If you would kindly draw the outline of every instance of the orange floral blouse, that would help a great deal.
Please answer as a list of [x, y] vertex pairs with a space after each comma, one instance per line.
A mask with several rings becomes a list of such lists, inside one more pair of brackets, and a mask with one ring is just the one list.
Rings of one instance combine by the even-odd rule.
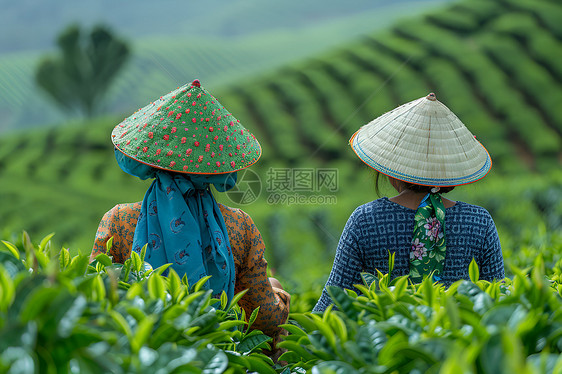
[[[259, 231], [249, 215], [241, 210], [219, 204], [228, 233], [230, 244], [233, 252], [236, 272], [235, 293], [249, 289], [239, 302], [248, 317], [255, 308], [260, 307], [257, 318], [252, 327], [258, 329], [271, 336], [277, 336], [281, 331], [278, 325], [285, 323], [289, 312], [289, 294], [283, 290], [271, 286], [266, 272], [267, 262], [264, 257], [265, 246]], [[106, 242], [113, 236], [113, 244], [109, 254], [114, 262], [122, 263], [130, 257], [136, 224], [141, 208], [142, 202], [118, 204], [104, 215], [97, 231], [90, 261], [93, 261], [98, 254], [106, 252]]]

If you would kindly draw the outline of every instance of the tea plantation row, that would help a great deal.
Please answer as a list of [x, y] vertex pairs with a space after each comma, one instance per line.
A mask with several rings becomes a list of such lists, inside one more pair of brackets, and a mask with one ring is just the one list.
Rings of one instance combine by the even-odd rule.
[[[253, 169], [262, 180], [262, 196], [254, 204], [242, 207], [253, 216], [266, 237], [278, 235], [266, 228], [270, 216], [305, 215], [304, 226], [317, 221], [311, 212], [321, 220], [325, 230], [312, 229], [317, 237], [303, 236], [300, 243], [311, 243], [313, 252], [338, 237], [345, 220], [356, 206], [373, 198], [369, 175], [347, 145], [348, 138], [364, 123], [401, 103], [423, 96], [432, 91], [462, 119], [490, 151], [494, 162], [493, 173], [526, 179], [533, 190], [535, 182], [523, 174], [529, 172], [544, 175], [560, 168], [562, 141], [562, 119], [557, 108], [561, 98], [562, 70], [558, 62], [562, 54], [562, 6], [558, 1], [507, 0], [497, 1], [472, 0], [456, 3], [449, 8], [402, 22], [388, 30], [311, 59], [279, 69], [269, 74], [211, 91], [256, 134], [263, 147], [263, 157]], [[141, 200], [147, 185], [122, 173], [113, 160], [109, 135], [119, 118], [99, 118], [91, 122], [77, 123], [3, 136], [0, 140], [0, 218], [3, 235], [26, 228], [32, 235], [41, 236], [57, 231], [56, 240], [77, 250], [88, 251], [100, 217], [116, 203]], [[264, 192], [269, 168], [332, 168], [339, 172], [338, 206], [306, 206], [296, 212], [277, 205], [269, 206]], [[501, 211], [510, 210], [513, 203], [500, 197]], [[283, 236], [279, 246], [292, 247]], [[236, 206], [236, 202], [220, 197], [227, 204]], [[489, 189], [493, 196], [500, 190]]]
[[[333, 287], [329, 291], [338, 309], [330, 308], [321, 315], [302, 310], [292, 313], [284, 328], [288, 333], [276, 347], [283, 352], [276, 362], [269, 358], [271, 338], [250, 327], [260, 309], [247, 314], [237, 306], [239, 294], [229, 301], [224, 293], [219, 300], [212, 298], [204, 288], [205, 279], [192, 286], [172, 271], [168, 277], [160, 275], [165, 267], [144, 271], [142, 255], [135, 254], [124, 265], [112, 264], [109, 257], [100, 254], [90, 266], [86, 255], [71, 257], [68, 250], [54, 251], [48, 236], [35, 246], [25, 232], [20, 246], [4, 241], [0, 253], [0, 371], [8, 373], [145, 373], [367, 373], [562, 373], [562, 260], [558, 260], [553, 267], [545, 267], [541, 254], [536, 257], [533, 266], [526, 269], [512, 268], [513, 277], [492, 283], [480, 280], [475, 262], [469, 266], [470, 280], [459, 281], [447, 289], [426, 279], [419, 285], [410, 284], [406, 277], [393, 279], [387, 274], [363, 274], [364, 284], [346, 291]], [[560, 246], [546, 249], [559, 254]], [[392, 273], [393, 254], [389, 259]]]

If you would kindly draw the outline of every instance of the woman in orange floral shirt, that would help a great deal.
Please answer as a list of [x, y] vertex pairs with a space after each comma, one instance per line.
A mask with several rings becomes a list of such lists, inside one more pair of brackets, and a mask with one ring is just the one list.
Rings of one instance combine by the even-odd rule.
[[267, 263], [264, 257], [265, 247], [259, 231], [249, 216], [241, 210], [217, 204], [210, 190], [211, 184], [222, 193], [236, 184], [236, 172], [254, 164], [261, 155], [261, 147], [253, 135], [246, 129], [208, 92], [195, 80], [139, 110], [115, 127], [112, 136], [117, 162], [124, 171], [142, 179], [155, 178], [142, 202], [119, 204], [105, 214], [99, 225], [90, 259], [106, 251], [106, 243], [113, 236], [113, 243], [109, 253], [114, 262], [122, 263], [134, 252], [147, 245], [145, 260], [155, 268], [168, 263], [182, 277], [185, 273], [191, 285], [206, 275], [211, 275], [208, 286], [216, 297], [224, 290], [229, 298], [243, 290], [248, 290], [239, 303], [248, 315], [259, 306], [260, 310], [253, 327], [275, 337], [282, 331], [278, 326], [287, 321], [290, 297], [275, 278], [267, 278]]

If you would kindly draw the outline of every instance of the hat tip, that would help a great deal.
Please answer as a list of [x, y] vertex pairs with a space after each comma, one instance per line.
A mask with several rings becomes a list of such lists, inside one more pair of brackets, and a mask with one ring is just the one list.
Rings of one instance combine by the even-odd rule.
[[196, 79], [192, 82], [192, 86], [201, 87], [200, 81], [197, 79]]
[[436, 101], [436, 95], [432, 92], [430, 93], [425, 97], [429, 100], [432, 101]]

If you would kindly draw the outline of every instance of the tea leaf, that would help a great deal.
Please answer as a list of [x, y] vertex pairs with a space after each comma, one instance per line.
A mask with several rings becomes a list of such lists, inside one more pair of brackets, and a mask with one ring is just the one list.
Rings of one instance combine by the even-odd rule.
[[246, 336], [236, 347], [236, 351], [244, 354], [248, 354], [252, 352], [258, 348], [268, 348], [268, 344], [265, 344], [273, 339], [268, 336], [261, 333], [260, 334], [250, 335]]
[[146, 343], [152, 332], [154, 324], [156, 320], [156, 316], [149, 315], [142, 319], [137, 327], [133, 338], [131, 341], [131, 349], [133, 353], [137, 353], [144, 344]]
[[66, 269], [69, 265], [71, 260], [69, 251], [65, 248], [62, 248], [59, 255], [59, 261], [60, 269], [62, 270]]
[[50, 241], [55, 234], [56, 233], [52, 232], [44, 237], [41, 241], [39, 245], [39, 250], [43, 252], [48, 252], [48, 251], [50, 247]]
[[249, 365], [250, 372], [251, 371], [256, 372], [262, 374], [277, 374], [277, 373], [270, 365], [266, 363], [261, 359], [254, 356], [248, 356], [247, 358]]
[[29, 234], [25, 231], [23, 231], [22, 238], [22, 243], [26, 252], [26, 253], [31, 252], [35, 252], [35, 248], [32, 243]]
[[143, 263], [138, 253], [134, 251], [131, 252], [131, 257], [133, 261], [133, 269], [138, 273], [140, 273], [142, 269]]
[[154, 274], [148, 278], [148, 288], [149, 294], [152, 298], [159, 299], [164, 301], [166, 297], [165, 285], [164, 281], [160, 275]]
[[112, 236], [111, 236], [106, 243], [106, 254], [111, 252], [111, 250], [113, 246], [113, 241], [114, 237]]
[[104, 266], [110, 266], [112, 265], [112, 261], [110, 257], [108, 255], [101, 253], [103, 254], [98, 254], [95, 258], [98, 262]]
[[247, 289], [236, 294], [230, 302], [226, 310], [226, 311], [230, 311], [239, 301], [247, 292], [249, 290]]
[[226, 307], [228, 302], [228, 297], [225, 291], [223, 290], [221, 294], [220, 299], [221, 309], [224, 310], [225, 310]]
[[196, 283], [193, 287], [192, 293], [193, 292], [198, 292], [212, 276], [209, 275], [202, 278], [198, 281]]
[[394, 268], [395, 260], [395, 252], [392, 252], [388, 251], [389, 255], [389, 259], [388, 274], [391, 274]]
[[235, 320], [231, 321], [225, 321], [220, 323], [219, 325], [219, 329], [222, 330], [229, 330], [233, 328], [238, 326], [247, 325], [247, 322], [239, 320]]
[[479, 279], [479, 271], [478, 266], [474, 258], [473, 258], [469, 265], [469, 274], [470, 280], [474, 283], [476, 283]]
[[226, 355], [223, 351], [218, 350], [211, 358], [207, 363], [203, 369], [201, 374], [220, 374], [224, 372], [228, 365], [228, 359]]
[[0, 311], [6, 311], [12, 303], [14, 299], [15, 295], [15, 288], [12, 280], [8, 272], [1, 263], [0, 265]]
[[145, 259], [148, 243], [144, 245], [141, 249], [140, 255], [140, 259], [143, 263], [145, 260]]
[[284, 330], [288, 331], [290, 335], [297, 336], [306, 336], [306, 332], [304, 330], [297, 326], [296, 325], [287, 323], [288, 324], [283, 324], [279, 325], [279, 327], [284, 329]]
[[377, 281], [377, 279], [373, 274], [364, 272], [361, 272], [361, 277], [363, 281], [365, 286], [368, 288], [370, 288], [372, 283], [376, 281]]
[[260, 307], [259, 306], [253, 310], [249, 318], [248, 323], [248, 329], [250, 329], [250, 328], [255, 321], [258, 315]]
[[132, 333], [131, 329], [129, 325], [123, 316], [118, 312], [114, 310], [110, 310], [109, 313], [113, 321], [119, 330], [125, 334], [128, 338], [130, 343], [132, 339]]
[[19, 260], [20, 259], [20, 255], [18, 250], [16, 246], [9, 242], [2, 240], [2, 243], [7, 247], [11, 254]]
[[348, 296], [344, 290], [338, 287], [334, 286], [327, 286], [327, 291], [333, 301], [337, 306], [339, 310], [346, 314], [348, 317], [354, 319], [357, 315], [357, 314], [353, 306], [353, 299], [349, 296]]

